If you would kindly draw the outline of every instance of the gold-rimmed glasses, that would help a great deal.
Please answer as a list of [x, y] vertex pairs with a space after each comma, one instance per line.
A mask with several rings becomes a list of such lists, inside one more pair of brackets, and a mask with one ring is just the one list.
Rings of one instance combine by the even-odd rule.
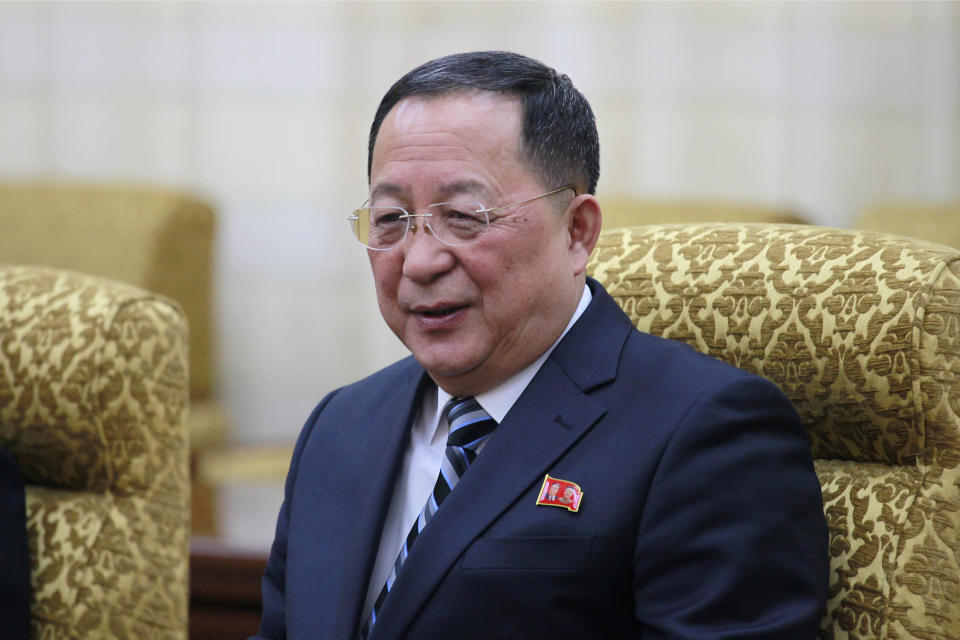
[[504, 209], [526, 203], [570, 189], [577, 190], [573, 185], [566, 185], [548, 192], [498, 207], [488, 208], [477, 202], [457, 201], [431, 204], [420, 213], [411, 213], [402, 207], [392, 206], [364, 206], [356, 210], [348, 217], [354, 237], [366, 248], [379, 251], [389, 250], [402, 242], [409, 231], [414, 218], [422, 218], [424, 226], [441, 242], [455, 246], [467, 244], [489, 229], [490, 223], [497, 218], [496, 213]]

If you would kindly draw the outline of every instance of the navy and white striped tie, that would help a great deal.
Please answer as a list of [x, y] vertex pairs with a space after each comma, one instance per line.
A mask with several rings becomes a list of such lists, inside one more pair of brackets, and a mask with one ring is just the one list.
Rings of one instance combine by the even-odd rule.
[[400, 569], [417, 537], [475, 459], [497, 424], [482, 408], [474, 398], [450, 398], [443, 410], [449, 425], [449, 434], [444, 458], [433, 491], [407, 535], [389, 576], [379, 594], [368, 619], [361, 629], [358, 636], [362, 640], [367, 638], [385, 599], [392, 587]]

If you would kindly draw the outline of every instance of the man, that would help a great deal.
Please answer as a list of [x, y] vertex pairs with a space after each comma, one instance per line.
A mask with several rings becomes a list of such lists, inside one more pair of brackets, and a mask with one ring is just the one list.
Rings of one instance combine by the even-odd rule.
[[557, 498], [560, 488], [560, 483], [550, 483], [545, 500], [548, 502], [556, 502], [558, 498]]
[[[384, 96], [371, 128], [368, 159], [369, 203], [351, 216], [355, 236], [366, 246], [382, 316], [413, 356], [327, 396], [309, 418], [296, 445], [263, 589], [261, 637], [326, 639], [457, 638], [812, 638], [823, 612], [827, 580], [826, 527], [805, 433], [788, 402], [772, 384], [670, 341], [639, 333], [599, 284], [584, 275], [602, 223], [595, 192], [599, 171], [597, 134], [590, 106], [566, 77], [529, 58], [502, 51], [453, 55], [426, 63], [401, 78]], [[545, 476], [583, 489], [577, 510], [551, 508], [540, 498]]]

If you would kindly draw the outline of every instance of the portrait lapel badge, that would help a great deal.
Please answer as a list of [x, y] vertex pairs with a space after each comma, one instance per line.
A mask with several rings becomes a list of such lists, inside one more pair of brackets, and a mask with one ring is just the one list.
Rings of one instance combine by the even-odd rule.
[[578, 512], [582, 500], [583, 492], [579, 484], [553, 477], [546, 474], [536, 504], [544, 506], [553, 506], [565, 508], [572, 512]]

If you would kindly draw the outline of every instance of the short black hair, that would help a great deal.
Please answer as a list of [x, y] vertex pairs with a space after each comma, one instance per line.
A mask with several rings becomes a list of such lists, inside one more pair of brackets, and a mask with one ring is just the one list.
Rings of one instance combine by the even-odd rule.
[[449, 55], [429, 61], [408, 72], [389, 89], [381, 101], [372, 124], [369, 137], [367, 175], [370, 180], [374, 147], [382, 122], [393, 107], [402, 99], [412, 96], [435, 96], [463, 91], [487, 91], [517, 97], [522, 105], [523, 117], [520, 150], [546, 188], [556, 188], [569, 184], [574, 184], [579, 193], [595, 193], [599, 174], [599, 143], [594, 115], [586, 98], [576, 89], [568, 76], [558, 72], [539, 61], [516, 53], [501, 51], [480, 51]]

